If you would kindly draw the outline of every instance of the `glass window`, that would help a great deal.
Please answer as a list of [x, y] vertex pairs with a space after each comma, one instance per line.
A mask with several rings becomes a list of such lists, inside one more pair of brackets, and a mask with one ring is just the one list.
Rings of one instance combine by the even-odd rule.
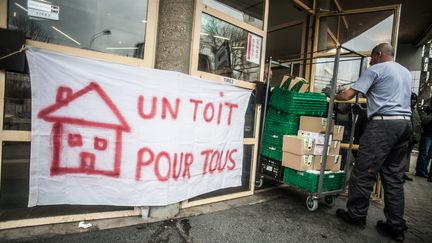
[[[380, 11], [382, 12], [377, 12], [345, 15], [320, 18], [320, 30], [318, 50], [322, 50], [332, 46], [334, 42], [328, 34], [328, 30], [329, 28], [338, 39], [339, 43], [343, 46], [356, 51], [371, 51], [374, 46], [383, 42], [391, 43], [392, 39], [393, 23], [394, 14], [393, 11]], [[333, 32], [336, 30], [337, 28], [337, 32]]]
[[300, 24], [281, 29], [274, 31], [268, 33], [267, 37], [266, 56], [271, 56], [275, 60], [290, 60], [297, 59], [301, 57], [302, 49], [302, 38], [305, 33], [303, 31], [303, 25], [301, 22]]
[[8, 28], [14, 30], [18, 30], [26, 33], [27, 38], [34, 40], [92, 50], [119, 55], [139, 58], [143, 58], [144, 46], [147, 18], [147, 0], [129, 0], [126, 5], [124, 2], [115, 0], [101, 0], [97, 1], [77, 0], [62, 1], [58, 0], [45, 1], [33, 0], [9, 0], [8, 23]]
[[223, 13], [249, 24], [261, 29], [263, 28], [264, 6], [264, 1], [260, 0], [245, 1], [231, 0], [229, 1], [225, 0], [203, 0], [204, 4], [210, 7], [218, 10]]
[[4, 107], [3, 130], [20, 130], [31, 131], [31, 95], [29, 75], [18, 73], [7, 72], [6, 75], [5, 91], [4, 100]]
[[29, 191], [30, 157], [30, 142], [3, 142], [2, 166], [1, 173], [0, 202], [0, 221], [53, 216], [90, 213], [111, 211], [124, 210], [128, 210], [133, 209], [130, 207], [105, 206], [101, 205], [88, 205], [84, 206], [80, 205], [61, 205], [39, 206], [27, 208]]
[[[341, 57], [339, 64], [339, 70], [337, 80], [337, 85], [343, 85], [347, 88], [351, 87], [352, 83], [356, 81], [359, 77], [360, 70], [361, 64], [361, 57]], [[329, 58], [321, 58], [317, 59], [316, 66], [315, 80], [314, 85], [314, 90], [319, 93], [323, 88], [330, 84], [330, 82], [333, 76], [334, 61], [334, 57]], [[365, 58], [364, 62], [368, 61]]]
[[29, 142], [3, 142], [3, 148], [2, 163], [1, 176], [0, 207], [1, 209], [20, 208], [26, 208], [27, 206], [29, 189], [29, 178], [30, 144]]
[[[200, 35], [200, 48], [198, 70], [212, 73], [236, 79], [248, 81], [254, 81], [259, 79], [260, 59], [262, 47], [262, 38], [252, 34], [240, 28], [223, 21], [207, 14], [202, 13], [202, 25]], [[257, 59], [251, 58], [251, 53], [256, 55]], [[253, 47], [252, 40], [259, 44]]]
[[249, 101], [245, 116], [244, 136], [246, 138], [253, 138], [254, 136], [254, 132], [255, 112], [255, 106], [256, 108], [255, 99], [255, 91], [253, 91], [253, 92], [249, 100]]

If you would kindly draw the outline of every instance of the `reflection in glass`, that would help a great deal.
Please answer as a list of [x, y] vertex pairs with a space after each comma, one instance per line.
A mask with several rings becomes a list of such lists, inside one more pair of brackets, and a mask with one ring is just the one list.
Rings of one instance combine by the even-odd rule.
[[[86, 49], [90, 49], [102, 52], [131, 57], [143, 58], [145, 33], [147, 20], [147, 0], [129, 0], [126, 5], [123, 1], [109, 0], [100, 0], [96, 1], [76, 0], [64, 1], [56, 0], [52, 1], [20, 0], [9, 0], [8, 23], [8, 28], [12, 30], [18, 30], [26, 33], [27, 38], [39, 41], [52, 43]], [[33, 8], [35, 4], [31, 3], [37, 3], [50, 8], [58, 6], [58, 12], [57, 19], [48, 16], [53, 16], [52, 13]], [[35, 18], [34, 12], [43, 13]]]
[[204, 4], [210, 7], [218, 10], [223, 13], [235, 18], [236, 19], [254, 26], [261, 29], [263, 28], [264, 5], [264, 1], [257, 0], [253, 1], [245, 1], [231, 0], [229, 1], [225, 0], [203, 0], [203, 4]]
[[254, 130], [255, 114], [255, 110], [256, 106], [255, 101], [255, 91], [253, 91], [249, 100], [249, 101], [245, 116], [244, 135], [245, 138], [253, 138], [254, 136]]
[[[340, 59], [338, 76], [337, 81], [337, 85], [343, 85], [347, 88], [351, 87], [351, 83], [356, 81], [359, 77], [361, 61], [361, 57], [341, 57]], [[314, 87], [315, 92], [319, 92], [325, 87], [329, 85], [332, 78], [333, 77], [334, 59], [333, 57], [329, 58], [318, 58], [317, 60]]]
[[322, 50], [334, 47], [335, 43], [329, 33], [330, 31], [341, 45], [350, 49], [360, 52], [364, 51], [369, 52], [376, 45], [384, 42], [391, 43], [392, 38], [394, 11], [380, 11], [382, 12], [377, 12], [324, 17], [320, 19], [319, 39], [318, 50]]
[[[258, 80], [259, 76], [259, 69], [260, 65], [247, 61], [246, 56], [248, 49], [248, 32], [240, 28], [218, 19], [212, 16], [202, 13], [202, 25], [200, 35], [200, 48], [198, 70], [212, 73], [240, 80], [251, 81]], [[259, 47], [259, 54], [261, 54], [262, 44]]]
[[19, 208], [23, 208], [27, 207], [29, 188], [29, 178], [30, 144], [29, 142], [3, 142], [2, 166], [1, 173], [0, 207], [2, 209]]
[[29, 75], [24, 74], [8, 72], [6, 74], [5, 92], [4, 99], [4, 107], [3, 130], [22, 130], [31, 131], [31, 95]]
[[250, 190], [250, 174], [251, 164], [253, 160], [253, 145], [244, 145], [243, 156], [242, 174], [241, 181], [242, 185], [237, 187], [226, 188], [203, 194], [193, 198], [189, 199], [189, 201], [192, 201], [204, 199], [218, 196], [225, 195], [233, 193], [241, 192]]

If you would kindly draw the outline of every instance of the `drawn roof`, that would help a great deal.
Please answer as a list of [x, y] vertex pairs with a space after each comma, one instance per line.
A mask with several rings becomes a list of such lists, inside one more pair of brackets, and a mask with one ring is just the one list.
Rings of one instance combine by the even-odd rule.
[[119, 110], [108, 96], [98, 84], [93, 82], [87, 86], [80, 90], [74, 93], [70, 93], [67, 97], [60, 101], [57, 101], [53, 104], [43, 109], [38, 113], [38, 117], [46, 121], [53, 122], [59, 122], [84, 126], [89, 126], [114, 129], [121, 129], [127, 132], [131, 129]]

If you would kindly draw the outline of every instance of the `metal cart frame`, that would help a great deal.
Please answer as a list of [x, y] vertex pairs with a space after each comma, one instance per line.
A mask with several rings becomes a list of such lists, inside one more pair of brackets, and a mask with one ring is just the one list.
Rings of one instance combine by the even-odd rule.
[[[319, 175], [318, 186], [317, 192], [312, 193], [308, 192], [308, 196], [306, 199], [306, 205], [309, 211], [315, 211], [318, 207], [318, 201], [320, 198], [324, 198], [327, 205], [334, 206], [336, 196], [345, 191], [348, 178], [347, 174], [349, 170], [351, 158], [351, 153], [353, 145], [355, 122], [358, 115], [353, 113], [351, 131], [349, 140], [348, 157], [344, 167], [345, 177], [344, 184], [342, 189], [323, 192], [323, 184], [326, 161], [327, 155], [328, 143], [330, 139], [331, 126], [328, 125], [326, 129], [323, 153], [323, 160]], [[365, 56], [359, 53], [342, 46], [337, 46], [334, 62], [333, 75], [330, 82], [331, 94], [328, 104], [327, 123], [328, 124], [332, 124], [336, 90], [340, 59], [342, 49], [349, 52], [346, 54], [354, 54], [361, 57], [359, 75], [360, 76], [363, 70]], [[261, 167], [261, 146], [265, 125], [265, 119], [267, 112], [268, 101], [270, 86], [270, 73], [272, 64], [291, 69], [290, 70], [291, 75], [293, 71], [293, 64], [288, 65], [272, 60], [272, 57], [269, 57], [268, 64], [268, 73], [265, 81], [266, 87], [263, 115], [263, 119], [261, 125], [259, 144], [258, 158], [257, 159], [259, 171]], [[263, 185], [263, 181], [266, 176], [262, 174], [257, 174], [257, 179], [256, 185], [258, 188]], [[355, 98], [355, 104], [358, 104], [359, 99], [358, 94]], [[309, 57], [302, 60], [311, 60]], [[313, 65], [312, 61], [309, 65]], [[300, 59], [296, 59], [297, 62]]]

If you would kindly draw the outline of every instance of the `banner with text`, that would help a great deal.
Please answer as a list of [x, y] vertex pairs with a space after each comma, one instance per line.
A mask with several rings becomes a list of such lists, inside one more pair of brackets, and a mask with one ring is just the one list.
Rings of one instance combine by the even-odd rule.
[[118, 64], [67, 55], [31, 47], [27, 52], [30, 70], [32, 101], [32, 131], [29, 206], [59, 204], [138, 206], [166, 205], [219, 189], [241, 185], [244, 119], [251, 91], [233, 86], [204, 80], [179, 73]]

